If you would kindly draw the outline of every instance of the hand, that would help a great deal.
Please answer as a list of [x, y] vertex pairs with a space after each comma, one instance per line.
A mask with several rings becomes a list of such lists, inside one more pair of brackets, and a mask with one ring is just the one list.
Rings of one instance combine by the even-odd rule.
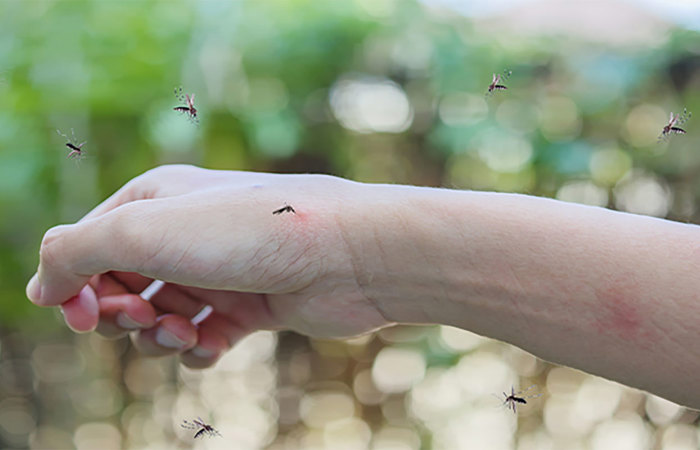
[[[357, 184], [333, 177], [313, 175], [284, 175], [208, 170], [187, 166], [163, 166], [134, 179], [75, 224], [58, 226], [47, 231], [41, 244], [39, 269], [26, 288], [29, 299], [40, 306], [61, 306], [68, 325], [77, 332], [96, 330], [106, 336], [121, 336], [130, 331], [136, 346], [147, 355], [181, 354], [182, 361], [190, 367], [207, 367], [244, 335], [259, 329], [290, 329], [312, 336], [337, 337], [356, 335], [390, 324], [357, 285], [352, 258], [337, 222]], [[149, 302], [137, 295], [156, 278], [167, 283]], [[196, 327], [189, 320], [208, 304], [215, 311]], [[288, 203], [296, 211], [271, 214]]]

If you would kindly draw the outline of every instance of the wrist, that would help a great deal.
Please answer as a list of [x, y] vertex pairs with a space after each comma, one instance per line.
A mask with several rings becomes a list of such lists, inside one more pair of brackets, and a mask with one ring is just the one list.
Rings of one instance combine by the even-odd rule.
[[355, 203], [357, 207], [345, 207], [339, 214], [338, 225], [346, 245], [357, 285], [362, 293], [383, 315], [388, 321], [403, 323], [444, 323], [443, 311], [454, 310], [458, 304], [453, 301], [463, 287], [464, 274], [458, 270], [465, 267], [463, 261], [454, 261], [455, 256], [464, 254], [462, 247], [466, 243], [454, 240], [454, 234], [463, 232], [450, 228], [456, 224], [450, 221], [450, 205], [455, 195], [465, 195], [463, 192], [395, 185], [363, 184], [357, 183], [358, 192], [352, 197], [362, 200]]

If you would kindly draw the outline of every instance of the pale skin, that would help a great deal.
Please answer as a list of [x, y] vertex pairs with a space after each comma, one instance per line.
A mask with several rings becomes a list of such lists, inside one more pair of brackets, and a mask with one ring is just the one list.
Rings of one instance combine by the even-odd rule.
[[[397, 323], [449, 324], [516, 345], [540, 357], [645, 390], [692, 408], [700, 407], [700, 227], [529, 196], [362, 183], [322, 175], [285, 175], [209, 170], [188, 166], [163, 166], [134, 179], [75, 224], [50, 228], [41, 244], [39, 269], [26, 288], [29, 298], [38, 305], [62, 307], [67, 324], [77, 332], [97, 331], [109, 337], [130, 333], [136, 346], [147, 355], [179, 354], [185, 365], [207, 368], [242, 337], [257, 329], [289, 329], [311, 336], [327, 338], [353, 336]], [[137, 295], [156, 278], [167, 283], [148, 303]], [[189, 320], [207, 303], [216, 311], [196, 327]], [[291, 204], [295, 211], [272, 215], [272, 211]]]

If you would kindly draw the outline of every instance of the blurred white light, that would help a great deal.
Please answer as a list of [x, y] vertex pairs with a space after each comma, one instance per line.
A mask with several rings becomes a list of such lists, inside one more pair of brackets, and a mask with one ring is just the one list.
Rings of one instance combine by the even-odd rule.
[[454, 327], [448, 326], [440, 326], [440, 333], [439, 335], [442, 345], [455, 352], [466, 352], [475, 349], [484, 342], [488, 340], [487, 339], [471, 332]]
[[488, 106], [483, 96], [460, 92], [453, 92], [445, 95], [439, 102], [438, 113], [441, 120], [446, 124], [451, 126], [470, 125], [483, 121], [488, 116]]
[[531, 159], [533, 155], [533, 151], [531, 143], [527, 139], [499, 130], [491, 130], [480, 136], [480, 141], [478, 151], [479, 156], [486, 164], [491, 169], [497, 172], [508, 173], [516, 173], [524, 169]]
[[581, 130], [582, 124], [578, 108], [575, 102], [567, 97], [559, 96], [557, 97], [549, 97], [544, 100], [540, 106], [540, 125], [544, 136], [550, 141], [561, 141], [570, 140], [578, 136]]
[[73, 447], [72, 435], [63, 429], [56, 426], [45, 425], [37, 428], [29, 435], [28, 443], [28, 448], [33, 449], [69, 448]]
[[538, 123], [538, 112], [531, 103], [508, 99], [501, 102], [496, 111], [496, 119], [500, 124], [518, 132], [527, 133], [534, 131], [537, 127]]
[[406, 349], [387, 347], [379, 352], [374, 361], [372, 368], [372, 378], [378, 389], [387, 393], [397, 393], [406, 391], [424, 378], [426, 367], [426, 362], [423, 353], [414, 349]]
[[363, 370], [356, 375], [353, 384], [353, 390], [356, 397], [362, 404], [369, 405], [375, 405], [381, 403], [386, 398], [386, 394], [380, 391], [374, 383], [372, 379], [371, 370]]
[[556, 193], [556, 198], [563, 201], [584, 204], [594, 206], [606, 206], [608, 202], [608, 195], [606, 190], [589, 181], [573, 181], [564, 184]]
[[371, 439], [372, 434], [368, 425], [363, 420], [353, 417], [329, 423], [325, 428], [323, 438], [325, 447], [329, 449], [346, 450], [366, 450]]
[[396, 65], [409, 71], [416, 72], [420, 72], [426, 70], [430, 66], [432, 54], [432, 44], [430, 40], [426, 38], [426, 35], [420, 32], [407, 32], [394, 45], [391, 54], [391, 58]]
[[650, 433], [639, 416], [634, 415], [624, 419], [611, 419], [597, 426], [590, 439], [590, 446], [591, 450], [607, 450], [611, 449], [620, 450], [643, 450], [651, 448]]
[[267, 331], [257, 331], [246, 337], [236, 344], [234, 348], [224, 354], [224, 355], [216, 364], [215, 369], [218, 370], [238, 372], [246, 370], [252, 363], [265, 361], [269, 360], [273, 357], [277, 341], [275, 333]]
[[700, 429], [689, 424], [677, 423], [668, 426], [664, 431], [661, 443], [661, 450], [697, 450], [700, 446]]
[[474, 409], [470, 410], [463, 410], [448, 419], [446, 425], [433, 430], [434, 448], [439, 448], [459, 450], [484, 449], [495, 450], [509, 450], [513, 448], [514, 428], [513, 416], [504, 411], [483, 409]]
[[21, 397], [8, 397], [0, 401], [0, 430], [4, 433], [19, 435], [25, 435], [30, 433], [35, 428], [37, 424], [32, 412], [33, 406]]
[[641, 214], [659, 217], [665, 217], [668, 212], [672, 202], [672, 192], [662, 181], [654, 177], [640, 173], [635, 173], [620, 182], [614, 189], [615, 203], [618, 209], [632, 213]]
[[411, 124], [413, 117], [413, 112], [407, 96], [401, 87], [388, 79], [372, 78], [367, 77], [362, 79], [337, 81], [332, 87], [330, 93], [330, 102], [333, 113], [340, 123], [346, 128], [362, 133], [382, 132], [399, 133], [406, 130]]
[[576, 370], [563, 367], [556, 367], [551, 369], [547, 375], [547, 390], [550, 394], [564, 396], [570, 399], [573, 399], [583, 383], [588, 376], [582, 372]]
[[67, 381], [72, 379], [83, 373], [85, 369], [85, 361], [83, 355], [73, 346], [62, 344], [41, 344], [36, 347], [32, 353], [32, 364], [38, 378], [42, 381], [48, 383], [58, 383]]
[[503, 354], [506, 361], [521, 377], [532, 377], [538, 374], [543, 368], [538, 362], [538, 359], [533, 355], [515, 346], [507, 346]]
[[608, 419], [612, 416], [620, 402], [622, 394], [622, 388], [617, 384], [601, 378], [595, 377], [587, 377], [582, 384], [576, 395], [574, 402], [574, 415], [590, 422], [599, 422]]
[[146, 132], [149, 141], [163, 153], [183, 153], [194, 149], [199, 133], [199, 128], [195, 126], [189, 126], [187, 117], [181, 114], [174, 113], [171, 108], [170, 103], [160, 103], [151, 106], [146, 116], [147, 120], [145, 124], [147, 128]]
[[683, 408], [675, 403], [657, 396], [649, 394], [646, 400], [645, 410], [651, 422], [658, 426], [666, 425], [670, 423], [682, 412]]
[[659, 106], [648, 104], [640, 104], [630, 111], [625, 119], [623, 131], [623, 136], [627, 142], [636, 147], [652, 146], [656, 144], [662, 128], [666, 125], [669, 113], [665, 111]]
[[624, 151], [617, 148], [605, 148], [596, 150], [591, 157], [589, 164], [589, 168], [593, 179], [603, 185], [612, 185], [624, 177], [629, 171], [632, 165], [631, 157]]
[[374, 450], [419, 450], [421, 447], [421, 440], [416, 431], [412, 429], [386, 426], [375, 433], [373, 439], [371, 449]]
[[551, 395], [546, 401], [542, 415], [544, 424], [551, 435], [557, 438], [561, 437], [572, 438], [580, 438], [589, 432], [594, 423], [589, 418], [576, 416], [574, 404], [569, 398], [559, 395]]
[[302, 399], [300, 403], [300, 414], [306, 425], [310, 427], [321, 428], [333, 421], [349, 418], [354, 416], [355, 410], [354, 400], [351, 396], [345, 393], [337, 391], [317, 391], [306, 394]]
[[213, 440], [212, 444], [216, 444], [219, 449], [231, 449], [230, 442], [236, 442], [235, 449], [246, 450], [253, 450], [263, 448], [273, 440], [276, 434], [276, 417], [262, 405], [249, 401], [237, 402], [235, 398], [231, 398], [231, 400], [221, 404], [215, 409], [211, 424], [228, 440]]
[[123, 448], [121, 435], [118, 429], [114, 426], [108, 423], [93, 422], [80, 425], [76, 430], [73, 438], [75, 446], [79, 450], [90, 450], [95, 449], [108, 450], [113, 449], [117, 450]]
[[540, 428], [533, 432], [521, 434], [518, 438], [518, 443], [517, 450], [555, 450], [554, 442], [551, 436], [547, 433], [545, 429]]
[[[513, 386], [517, 391], [516, 376], [512, 369], [502, 358], [497, 355], [487, 351], [479, 351], [463, 356], [455, 368], [456, 373], [463, 392], [467, 397], [472, 399], [483, 396], [489, 396], [492, 394], [499, 396], [502, 391], [509, 391]], [[498, 401], [494, 398], [494, 407]]]
[[89, 417], [98, 418], [105, 418], [114, 414], [122, 408], [122, 396], [121, 391], [117, 385], [111, 380], [107, 379], [96, 379], [92, 381], [76, 387], [71, 393], [71, 399], [77, 411]]
[[411, 413], [424, 422], [433, 421], [443, 421], [451, 414], [453, 410], [465, 405], [465, 399], [462, 395], [457, 374], [454, 369], [431, 368], [427, 372], [423, 380], [412, 389], [409, 398], [409, 406]]

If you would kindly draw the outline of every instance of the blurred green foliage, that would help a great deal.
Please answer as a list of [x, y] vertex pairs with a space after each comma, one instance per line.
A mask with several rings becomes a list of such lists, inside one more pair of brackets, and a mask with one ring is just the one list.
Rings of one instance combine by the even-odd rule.
[[[524, 37], [505, 30], [488, 31], [454, 12], [434, 9], [416, 1], [351, 1], [315, 2], [307, 0], [233, 1], [24, 1], [0, 0], [0, 323], [6, 335], [13, 330], [42, 331], [37, 340], [46, 339], [48, 333], [66, 333], [52, 312], [34, 307], [25, 298], [24, 285], [36, 267], [41, 236], [51, 226], [75, 221], [131, 178], [163, 163], [193, 163], [211, 168], [290, 172], [323, 172], [370, 182], [395, 182], [459, 188], [524, 192], [659, 215], [699, 223], [700, 130], [693, 119], [684, 126], [689, 133], [658, 144], [656, 139], [670, 111], [700, 111], [700, 39], [697, 32], [675, 29], [656, 45], [617, 47], [582, 42], [572, 37]], [[177, 104], [172, 91], [178, 86], [195, 95], [201, 121], [197, 126], [171, 109]], [[86, 158], [79, 162], [66, 159], [67, 151], [57, 129], [86, 141]], [[507, 91], [484, 97], [492, 74], [512, 69]], [[362, 89], [371, 89], [388, 103], [363, 104]], [[450, 361], [454, 357], [436, 352], [428, 360]], [[637, 197], [628, 193], [630, 186], [639, 188]], [[365, 128], [352, 126], [353, 120], [365, 122]], [[406, 114], [405, 125], [394, 121]]]

